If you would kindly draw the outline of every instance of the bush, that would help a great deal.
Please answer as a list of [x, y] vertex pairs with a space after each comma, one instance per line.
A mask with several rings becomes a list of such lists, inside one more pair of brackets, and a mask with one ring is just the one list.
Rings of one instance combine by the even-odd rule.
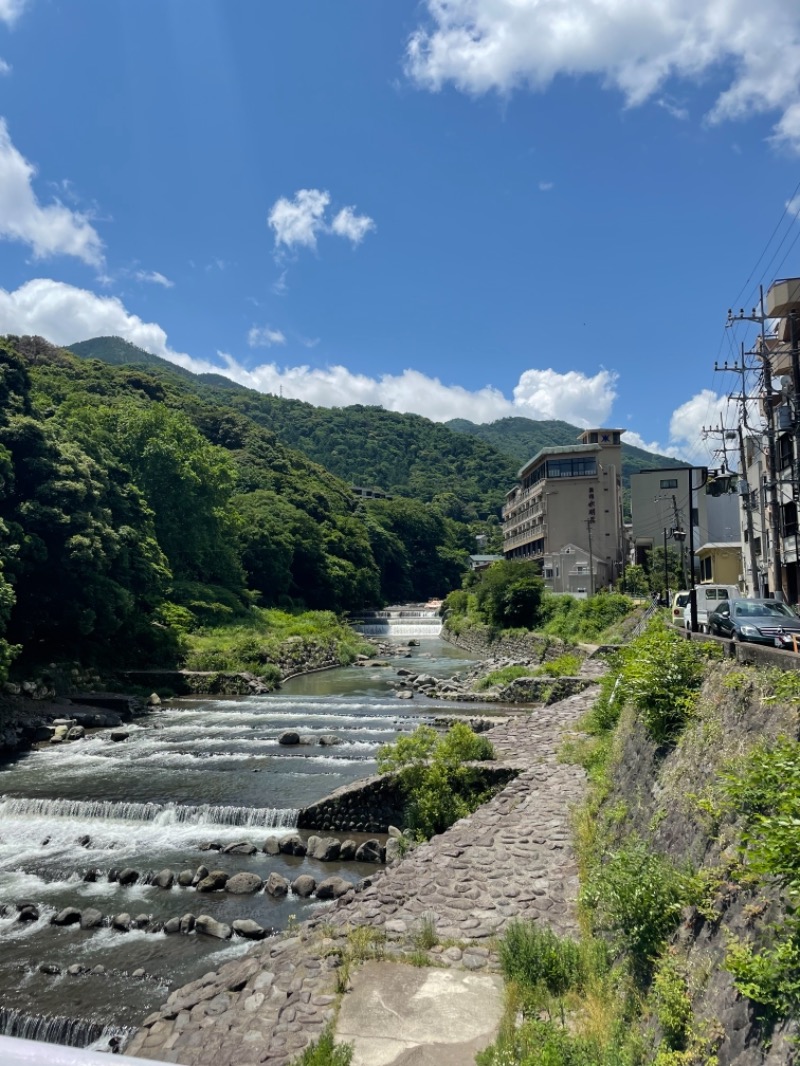
[[353, 1044], [334, 1044], [333, 1032], [330, 1027], [325, 1029], [319, 1039], [308, 1046], [299, 1057], [294, 1060], [292, 1066], [350, 1066], [353, 1055]]
[[533, 629], [541, 620], [541, 608], [545, 587], [536, 565], [531, 563], [502, 561], [495, 563], [482, 573], [475, 589], [476, 605], [488, 624], [502, 629], [514, 627]]
[[635, 609], [635, 604], [628, 597], [615, 593], [602, 593], [582, 601], [570, 595], [546, 595], [542, 607], [542, 616], [545, 623], [543, 627], [544, 632], [567, 641], [583, 640], [592, 641], [598, 638], [604, 630], [618, 622], [629, 614]]
[[582, 988], [587, 975], [580, 944], [568, 938], [560, 938], [548, 928], [541, 928], [532, 922], [514, 919], [510, 922], [499, 947], [500, 960], [506, 979], [515, 981], [524, 988], [532, 991], [542, 989], [554, 996], [562, 996], [568, 991]]
[[405, 816], [407, 827], [417, 836], [426, 839], [449, 828], [458, 819], [472, 813], [488, 796], [480, 781], [480, 773], [465, 763], [494, 759], [494, 748], [487, 739], [476, 734], [464, 723], [456, 723], [443, 738], [430, 726], [421, 726], [413, 733], [379, 749], [377, 758], [379, 773], [397, 772], [406, 799]]

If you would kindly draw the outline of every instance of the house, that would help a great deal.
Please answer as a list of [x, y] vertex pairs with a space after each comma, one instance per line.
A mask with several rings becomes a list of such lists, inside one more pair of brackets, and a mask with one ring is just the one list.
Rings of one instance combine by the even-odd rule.
[[504, 558], [540, 562], [543, 568], [547, 559], [554, 570], [553, 558], [569, 546], [582, 550], [587, 556], [587, 596], [613, 583], [620, 574], [622, 563], [621, 437], [624, 430], [608, 428], [583, 430], [577, 445], [543, 448], [519, 470], [517, 484], [507, 493], [503, 510]]
[[595, 589], [602, 587], [599, 577], [599, 562], [590, 557], [588, 551], [574, 544], [568, 544], [558, 551], [544, 554], [542, 576], [549, 591], [558, 594], [569, 594], [579, 598], [587, 598], [591, 587]]

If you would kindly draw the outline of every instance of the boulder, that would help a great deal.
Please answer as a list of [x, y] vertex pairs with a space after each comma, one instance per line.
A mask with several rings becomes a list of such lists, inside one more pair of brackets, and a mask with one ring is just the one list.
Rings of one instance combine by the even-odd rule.
[[196, 869], [193, 878], [193, 885], [197, 885], [202, 880], [209, 876], [210, 871], [206, 866], [202, 865]]
[[231, 927], [224, 923], [220, 922], [208, 915], [201, 915], [196, 918], [195, 927], [195, 932], [200, 935], [203, 935], [222, 940], [230, 939], [232, 935], [232, 931]]
[[88, 972], [88, 966], [81, 964], [72, 964], [67, 969], [67, 974], [72, 977], [80, 976]]
[[88, 908], [81, 913], [80, 924], [81, 929], [91, 929], [100, 927], [104, 920], [101, 912], [93, 908]]
[[224, 889], [228, 880], [229, 875], [225, 871], [219, 870], [214, 870], [196, 884], [196, 891], [199, 893], [218, 891]]
[[398, 839], [390, 837], [387, 841], [385, 849], [385, 860], [387, 864], [394, 862], [401, 857], [401, 846]]
[[229, 893], [234, 894], [251, 894], [260, 890], [263, 885], [263, 881], [257, 874], [250, 872], [240, 872], [229, 878], [225, 886], [225, 890]]
[[61, 974], [61, 967], [54, 963], [41, 963], [38, 968], [38, 972], [47, 975], [57, 975]]
[[297, 877], [291, 884], [292, 892], [300, 898], [307, 898], [314, 893], [316, 886], [316, 881], [311, 875], [304, 874]]
[[278, 736], [278, 744], [286, 746], [292, 746], [300, 744], [300, 735], [298, 731], [294, 730], [285, 730]]
[[321, 746], [334, 746], [342, 744], [343, 742], [341, 738], [334, 734], [321, 734], [318, 738], [318, 744]]
[[166, 935], [172, 935], [177, 934], [180, 930], [180, 925], [181, 919], [177, 917], [169, 918], [164, 924], [163, 931]]
[[[341, 845], [338, 839], [331, 837], [324, 838], [310, 838], [308, 844], [308, 855], [313, 858], [324, 862], [337, 860], [340, 857]], [[315, 845], [311, 848], [311, 839], [315, 839]]]
[[253, 920], [247, 919], [235, 919], [232, 924], [232, 930], [234, 934], [246, 939], [255, 940], [260, 940], [267, 936], [268, 931]]
[[105, 967], [99, 964], [92, 967], [88, 972], [93, 975], [100, 976], [105, 975], [106, 971]]
[[91, 868], [86, 871], [83, 876], [82, 880], [87, 883], [94, 883], [98, 880], [98, 876], [100, 876], [102, 872], [95, 868]]
[[150, 924], [151, 916], [147, 914], [141, 913], [133, 917], [132, 926], [136, 928], [144, 928]]
[[86, 734], [85, 729], [82, 725], [75, 725], [69, 729], [66, 735], [66, 741], [74, 741], [84, 739]]
[[189, 887], [193, 884], [194, 874], [191, 869], [187, 869], [180, 872], [178, 876], [178, 884], [182, 887]]
[[307, 854], [308, 845], [296, 834], [291, 834], [279, 840], [279, 847], [280, 853], [303, 857]]
[[91, 838], [87, 833], [77, 838], [76, 844], [79, 846], [86, 848], [90, 846], [91, 842]]
[[187, 935], [195, 929], [196, 920], [194, 915], [190, 913], [186, 913], [180, 918], [179, 925], [180, 932], [185, 935]]
[[317, 885], [315, 894], [317, 899], [323, 900], [332, 899], [336, 899], [342, 896], [352, 888], [352, 884], [340, 877], [332, 877], [323, 881]]
[[356, 861], [363, 862], [371, 862], [378, 863], [382, 861], [381, 848], [380, 842], [376, 839], [371, 839], [364, 842], [357, 850], [355, 855]]
[[263, 852], [269, 855], [276, 855], [280, 853], [281, 847], [280, 849], [281, 842], [279, 838], [275, 836], [271, 836], [266, 839], [263, 846]]
[[354, 860], [358, 845], [353, 839], [347, 839], [341, 844], [339, 857], [340, 861], [350, 861]]
[[219, 842], [213, 841], [211, 842], [205, 842], [201, 844], [198, 849], [202, 852], [213, 851], [222, 851], [222, 846]]
[[130, 931], [132, 919], [130, 914], [126, 912], [123, 912], [113, 917], [111, 924], [114, 929], [125, 932]]
[[18, 922], [27, 923], [38, 921], [40, 917], [40, 913], [38, 907], [31, 903], [17, 905], [18, 912], [17, 919]]
[[129, 738], [129, 732], [123, 729], [113, 729], [110, 734], [110, 740], [115, 743], [123, 742]]
[[139, 873], [131, 868], [125, 868], [120, 871], [117, 878], [118, 883], [122, 886], [126, 886], [134, 884], [139, 880]]
[[134, 970], [131, 974], [132, 979], [136, 979], [139, 980], [143, 979], [147, 976], [145, 969], [140, 967]]
[[170, 889], [174, 883], [175, 879], [174, 872], [170, 869], [164, 869], [154, 875], [150, 883], [154, 886], [163, 889]]
[[287, 879], [273, 871], [268, 878], [265, 887], [265, 892], [274, 897], [281, 897], [287, 894], [289, 886]]
[[227, 854], [251, 855], [257, 852], [257, 849], [253, 844], [247, 841], [243, 841], [225, 846], [222, 850], [222, 853]]
[[58, 926], [69, 926], [80, 922], [81, 918], [81, 911], [73, 907], [67, 907], [60, 911], [51, 918], [51, 924]]
[[402, 689], [395, 692], [396, 698], [405, 700], [409, 700], [414, 698], [414, 692], [410, 689]]
[[147, 705], [151, 707], [160, 706], [162, 701], [158, 694], [154, 692], [148, 697], [147, 701]]

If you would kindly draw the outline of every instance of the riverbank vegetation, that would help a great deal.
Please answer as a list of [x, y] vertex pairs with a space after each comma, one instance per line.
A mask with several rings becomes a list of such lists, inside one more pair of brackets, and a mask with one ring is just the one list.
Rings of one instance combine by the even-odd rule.
[[419, 726], [413, 733], [379, 749], [377, 758], [379, 773], [398, 773], [405, 800], [404, 829], [417, 839], [426, 839], [449, 828], [454, 822], [476, 810], [491, 794], [484, 783], [481, 771], [473, 763], [495, 759], [494, 748], [488, 739], [475, 733], [464, 723], [455, 723], [443, 737], [430, 726]]
[[464, 587], [449, 594], [444, 603], [448, 627], [458, 635], [475, 626], [488, 626], [496, 634], [515, 629], [540, 632], [569, 642], [586, 641], [601, 641], [605, 632], [616, 626], [636, 609], [634, 602], [621, 594], [604, 592], [584, 601], [569, 595], [552, 594], [548, 591], [534, 563], [515, 561], [500, 561], [480, 572], [468, 574], [464, 580]]
[[479, 1066], [645, 1066], [709, 1066], [732, 1059], [732, 1046], [770, 1048], [775, 1064], [793, 1062], [800, 994], [800, 820], [800, 744], [796, 741], [800, 685], [795, 674], [722, 662], [718, 645], [689, 642], [658, 622], [619, 653], [578, 736], [565, 745], [563, 757], [586, 767], [590, 783], [588, 798], [575, 817], [575, 838], [580, 868], [579, 938], [563, 938], [525, 922], [511, 923], [499, 947], [508, 987], [507, 1012], [497, 1042], [478, 1056]]

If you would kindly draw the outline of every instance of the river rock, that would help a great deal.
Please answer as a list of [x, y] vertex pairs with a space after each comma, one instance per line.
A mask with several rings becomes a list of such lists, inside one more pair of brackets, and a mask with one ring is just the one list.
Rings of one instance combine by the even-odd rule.
[[268, 878], [265, 887], [265, 892], [274, 897], [281, 897], [286, 895], [289, 887], [289, 883], [286, 878], [275, 872], [271, 872]]
[[77, 845], [85, 848], [89, 847], [91, 843], [91, 837], [87, 834], [85, 834], [76, 839]]
[[28, 923], [37, 921], [40, 917], [40, 913], [38, 907], [30, 902], [23, 904], [17, 904], [18, 913], [17, 922]]
[[84, 874], [82, 880], [86, 883], [93, 883], [97, 882], [99, 876], [101, 876], [101, 871], [95, 868], [90, 868]]
[[218, 921], [209, 915], [200, 915], [196, 918], [195, 927], [195, 933], [223, 940], [231, 939], [232, 931], [231, 927], [224, 923]]
[[350, 883], [342, 878], [338, 877], [331, 877], [318, 884], [316, 888], [316, 898], [321, 900], [336, 899], [348, 892], [353, 887]]
[[144, 913], [140, 913], [134, 917], [131, 924], [136, 928], [145, 928], [150, 924], [151, 916]]
[[385, 852], [385, 862], [388, 864], [394, 862], [401, 857], [401, 847], [400, 842], [397, 838], [391, 837], [386, 841]]
[[103, 916], [101, 912], [93, 908], [87, 908], [81, 913], [80, 924], [81, 929], [91, 929], [99, 927], [103, 924]]
[[357, 850], [355, 855], [356, 861], [363, 862], [372, 862], [377, 863], [382, 861], [381, 846], [380, 842], [376, 839], [371, 839], [364, 842]]
[[85, 728], [81, 725], [76, 725], [69, 729], [66, 735], [67, 741], [73, 741], [80, 740], [85, 738]]
[[124, 868], [119, 873], [117, 877], [118, 883], [122, 886], [126, 886], [134, 884], [139, 880], [139, 873], [131, 868]]
[[123, 742], [129, 738], [129, 732], [123, 729], [113, 729], [110, 734], [110, 740], [115, 743]]
[[74, 924], [79, 923], [81, 919], [81, 911], [73, 907], [68, 907], [63, 909], [51, 918], [51, 924], [58, 926], [68, 926]]
[[[334, 861], [338, 859], [340, 855], [341, 847], [339, 840], [332, 837], [321, 838], [317, 837], [311, 837], [308, 842], [308, 852], [309, 856], [320, 861]], [[312, 847], [311, 842], [312, 840], [316, 841]]]
[[211, 892], [221, 890], [225, 887], [229, 876], [225, 871], [219, 870], [214, 870], [196, 884], [196, 891], [199, 893]]
[[307, 843], [302, 840], [298, 834], [291, 834], [285, 837], [279, 839], [279, 847], [280, 853], [302, 857], [307, 854], [308, 847]]
[[209, 876], [210, 871], [206, 866], [202, 865], [196, 869], [193, 878], [193, 885], [197, 885], [201, 881]]
[[304, 874], [297, 877], [291, 884], [292, 892], [300, 898], [307, 898], [313, 894], [316, 887], [316, 880], [310, 875]]
[[100, 976], [105, 975], [106, 971], [105, 967], [100, 964], [93, 966], [88, 972], [93, 975]]
[[271, 836], [266, 839], [263, 846], [263, 853], [270, 855], [279, 855], [281, 848], [281, 842], [279, 838], [275, 836]]
[[41, 963], [38, 968], [38, 972], [47, 975], [57, 975], [61, 974], [61, 967], [54, 963]]
[[178, 884], [182, 887], [189, 887], [193, 884], [194, 874], [190, 868], [185, 870], [181, 871], [178, 877]]
[[83, 964], [72, 964], [67, 969], [67, 974], [72, 977], [80, 976], [88, 972], [88, 967]]
[[126, 912], [123, 912], [113, 917], [111, 924], [114, 929], [125, 932], [130, 931], [132, 919], [130, 914]]
[[165, 935], [173, 935], [179, 933], [181, 919], [177, 917], [173, 917], [164, 922], [163, 931]]
[[154, 875], [150, 883], [154, 886], [163, 889], [170, 889], [175, 881], [175, 877], [174, 872], [170, 869], [164, 869]]
[[222, 851], [223, 847], [221, 843], [214, 841], [201, 843], [198, 848], [201, 852], [214, 851]]
[[225, 890], [229, 893], [236, 894], [251, 894], [260, 890], [263, 885], [263, 881], [257, 874], [250, 872], [240, 872], [229, 878], [225, 886]]
[[157, 706], [161, 706], [161, 699], [157, 693], [154, 692], [150, 694], [147, 700], [147, 705], [151, 707]]
[[187, 935], [195, 929], [196, 920], [194, 915], [190, 913], [186, 913], [180, 918], [179, 929], [182, 934]]
[[278, 736], [278, 744], [286, 746], [292, 746], [300, 744], [300, 735], [298, 731], [294, 730], [285, 730]]
[[221, 849], [223, 854], [232, 854], [251, 855], [257, 852], [257, 848], [251, 842], [245, 841], [240, 842], [228, 845]]
[[131, 975], [132, 979], [140, 980], [146, 978], [146, 973], [145, 969], [140, 967], [134, 970]]
[[353, 839], [347, 839], [341, 843], [339, 858], [342, 861], [353, 861], [355, 857], [358, 845]]
[[414, 698], [414, 692], [410, 689], [401, 689], [395, 692], [395, 697], [399, 699], [408, 700]]
[[253, 940], [262, 940], [267, 934], [267, 930], [251, 919], [235, 919], [232, 924], [232, 929], [233, 933], [243, 938]]
[[343, 743], [342, 738], [341, 738], [334, 734], [321, 734], [318, 739], [318, 744], [321, 746], [335, 746]]

